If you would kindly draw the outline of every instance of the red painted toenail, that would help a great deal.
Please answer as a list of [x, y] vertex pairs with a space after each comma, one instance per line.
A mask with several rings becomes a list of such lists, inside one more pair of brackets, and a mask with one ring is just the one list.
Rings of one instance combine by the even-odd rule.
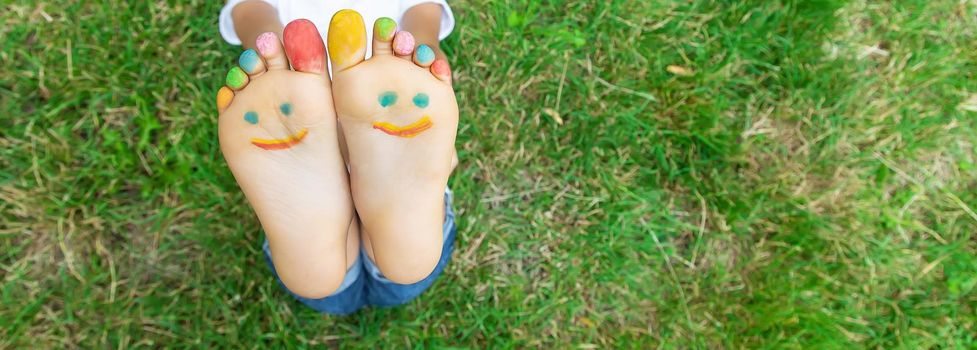
[[451, 77], [451, 72], [450, 67], [446, 60], [442, 59], [437, 59], [432, 65], [431, 69], [433, 73], [437, 76], [444, 77]]

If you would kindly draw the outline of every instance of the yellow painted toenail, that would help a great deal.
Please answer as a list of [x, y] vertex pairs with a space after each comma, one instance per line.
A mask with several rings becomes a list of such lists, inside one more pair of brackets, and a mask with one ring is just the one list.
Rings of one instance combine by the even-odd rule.
[[231, 102], [233, 98], [234, 94], [232, 90], [224, 85], [218, 92], [216, 101], [218, 110], [223, 111]]
[[366, 47], [366, 38], [365, 27], [361, 16], [357, 11], [347, 9], [337, 12], [333, 17], [331, 21], [327, 39], [329, 56], [334, 65], [343, 66], [349, 65], [355, 62], [364, 55]]

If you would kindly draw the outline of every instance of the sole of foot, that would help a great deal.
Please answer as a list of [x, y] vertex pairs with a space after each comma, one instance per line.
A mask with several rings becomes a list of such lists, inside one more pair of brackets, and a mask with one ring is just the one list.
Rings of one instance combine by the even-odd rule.
[[336, 117], [331, 99], [322, 97], [332, 94], [327, 74], [325, 49], [315, 25], [305, 19], [288, 23], [283, 33], [284, 43], [273, 33], [264, 33], [257, 38], [256, 47], [241, 54], [238, 65], [228, 72], [225, 85], [217, 94], [219, 139], [222, 152], [230, 169], [254, 210], [269, 240], [273, 263], [280, 278], [288, 289], [302, 297], [317, 298], [329, 295], [339, 287], [349, 266], [356, 260], [359, 244], [346, 168], [339, 148]]
[[333, 70], [333, 98], [348, 150], [351, 185], [355, 207], [360, 218], [363, 242], [369, 255], [388, 279], [400, 283], [414, 283], [428, 276], [439, 261], [442, 247], [443, 197], [448, 178], [453, 167], [454, 145], [458, 121], [458, 109], [451, 83], [451, 72], [446, 60], [436, 60], [433, 50], [425, 45], [416, 45], [410, 33], [396, 30], [397, 24], [390, 18], [381, 18], [374, 23], [373, 56], [365, 60], [367, 38], [363, 18], [356, 11], [344, 10], [335, 14], [331, 20], [327, 42]]

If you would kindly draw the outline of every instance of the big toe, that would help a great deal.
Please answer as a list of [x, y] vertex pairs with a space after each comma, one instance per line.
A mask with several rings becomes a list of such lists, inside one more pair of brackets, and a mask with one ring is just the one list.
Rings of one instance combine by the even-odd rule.
[[357, 12], [353, 10], [345, 9], [334, 14], [331, 20], [327, 38], [329, 49], [329, 57], [332, 63], [334, 72], [344, 70], [357, 64], [365, 59], [366, 43], [365, 25], [362, 16]]
[[317, 28], [311, 21], [304, 19], [299, 19], [291, 22], [286, 26], [283, 33], [285, 51], [293, 69], [297, 71], [320, 74], [324, 74], [326, 65], [325, 52], [325, 48]]

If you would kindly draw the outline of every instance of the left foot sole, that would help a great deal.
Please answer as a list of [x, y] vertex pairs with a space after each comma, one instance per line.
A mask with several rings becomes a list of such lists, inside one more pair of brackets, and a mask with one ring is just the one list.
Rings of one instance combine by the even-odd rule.
[[228, 73], [226, 84], [218, 93], [220, 147], [228, 165], [256, 213], [269, 240], [274, 265], [282, 281], [289, 290], [303, 297], [320, 298], [331, 294], [341, 283], [347, 269], [347, 236], [353, 213], [347, 173], [337, 142], [337, 123], [331, 99], [322, 97], [331, 95], [330, 82], [327, 76], [324, 46], [317, 30], [311, 22], [300, 20], [289, 23], [284, 32], [284, 44], [272, 33], [261, 34], [256, 42], [258, 50], [247, 50], [240, 57], [239, 64]]

